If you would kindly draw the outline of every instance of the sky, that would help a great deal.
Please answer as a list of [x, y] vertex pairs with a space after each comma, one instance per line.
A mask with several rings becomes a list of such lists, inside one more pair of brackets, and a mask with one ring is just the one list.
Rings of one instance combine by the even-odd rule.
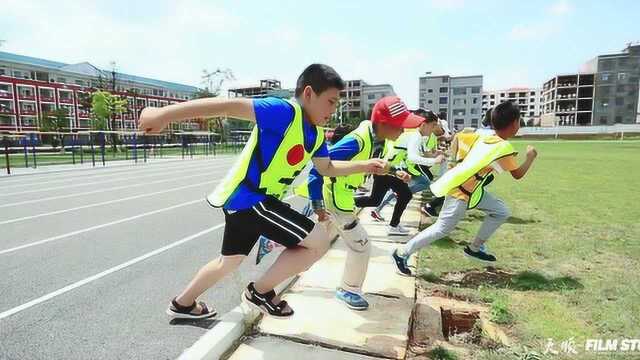
[[411, 108], [418, 104], [418, 77], [428, 72], [458, 76], [479, 74], [484, 76], [484, 89], [503, 89], [513, 87], [540, 87], [542, 83], [557, 74], [576, 72], [584, 62], [600, 54], [620, 52], [630, 41], [640, 41], [640, 1], [630, 0], [593, 1], [561, 0], [515, 2], [493, 0], [357, 1], [332, 0], [312, 1], [223, 1], [203, 0], [109, 1], [69, 0], [46, 1], [22, 0], [3, 0], [0, 15], [0, 39], [4, 41], [0, 50], [69, 63], [88, 62], [108, 70], [112, 61], [120, 72], [202, 87], [202, 69], [230, 68], [237, 80], [225, 83], [224, 88], [256, 84], [263, 78], [275, 78], [282, 81], [284, 87], [293, 88], [298, 75], [309, 63], [320, 62], [333, 66], [344, 79], [362, 79], [371, 84], [389, 83]]

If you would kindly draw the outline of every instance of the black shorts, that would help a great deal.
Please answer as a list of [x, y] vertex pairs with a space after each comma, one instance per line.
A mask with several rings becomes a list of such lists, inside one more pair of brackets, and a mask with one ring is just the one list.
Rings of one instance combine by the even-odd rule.
[[314, 226], [314, 222], [305, 216], [293, 209], [287, 204], [274, 198], [269, 198], [255, 205], [251, 208], [239, 211], [225, 211], [225, 218], [226, 222], [221, 254], [225, 256], [238, 255], [248, 255], [259, 238], [263, 236], [288, 248], [294, 248], [311, 232]]

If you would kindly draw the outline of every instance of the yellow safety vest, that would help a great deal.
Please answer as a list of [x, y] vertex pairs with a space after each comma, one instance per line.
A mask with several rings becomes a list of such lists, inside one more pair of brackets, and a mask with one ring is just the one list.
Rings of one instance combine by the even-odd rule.
[[[353, 194], [356, 189], [365, 182], [365, 174], [361, 173], [357, 173], [346, 176], [341, 176], [329, 178], [325, 178], [323, 189], [323, 194], [325, 201], [332, 201], [335, 208], [341, 211], [348, 212], [353, 212], [355, 205]], [[355, 161], [372, 159], [374, 141], [373, 130], [371, 121], [362, 121], [356, 129], [345, 136], [352, 137], [358, 142], [359, 147], [359, 151], [351, 160]], [[384, 158], [388, 152], [389, 144], [385, 142], [383, 152], [380, 156]]]
[[[391, 141], [387, 141], [388, 156], [385, 159], [393, 166], [398, 166], [404, 162], [409, 173], [414, 176], [424, 176], [425, 174], [420, 170], [418, 165], [408, 160], [408, 151], [406, 147], [396, 145], [396, 143], [406, 143], [403, 138], [409, 136], [413, 132], [404, 132], [395, 142]], [[437, 136], [432, 132], [422, 145], [422, 150], [427, 151], [434, 150], [437, 146]]]
[[292, 101], [288, 101], [294, 109], [294, 116], [293, 120], [285, 132], [282, 140], [269, 164], [262, 164], [262, 158], [258, 158], [261, 168], [259, 184], [251, 184], [247, 177], [248, 168], [254, 153], [258, 156], [260, 155], [258, 129], [255, 125], [249, 139], [238, 159], [225, 178], [207, 198], [210, 204], [217, 207], [223, 207], [241, 183], [245, 183], [251, 188], [266, 195], [278, 198], [282, 198], [287, 188], [300, 173], [316, 151], [322, 144], [324, 140], [324, 133], [321, 127], [316, 126], [317, 135], [315, 144], [311, 152], [307, 152], [304, 143], [303, 117], [300, 105]]
[[[456, 135], [458, 142], [458, 149], [456, 157], [459, 163], [454, 167], [448, 171], [440, 178], [429, 186], [435, 196], [444, 196], [457, 187], [464, 193], [469, 196], [468, 209], [476, 208], [484, 194], [484, 187], [489, 177], [487, 176], [482, 177], [478, 173], [495, 161], [504, 157], [517, 154], [512, 145], [508, 142], [494, 135], [488, 136], [481, 136], [475, 133], [461, 133]], [[461, 186], [473, 177], [475, 177], [479, 180], [476, 186], [471, 193]]]

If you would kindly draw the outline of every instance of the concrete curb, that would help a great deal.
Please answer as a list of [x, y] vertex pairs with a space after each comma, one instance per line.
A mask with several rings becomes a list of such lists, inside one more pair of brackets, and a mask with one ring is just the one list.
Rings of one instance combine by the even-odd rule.
[[[261, 314], [257, 311], [249, 308], [242, 303], [229, 312], [220, 317], [218, 323], [178, 357], [178, 360], [215, 360], [219, 359], [237, 345], [237, 341], [248, 331], [258, 319]], [[298, 280], [299, 276], [297, 275], [288, 279], [284, 282], [276, 287], [276, 293], [280, 294], [284, 292]]]

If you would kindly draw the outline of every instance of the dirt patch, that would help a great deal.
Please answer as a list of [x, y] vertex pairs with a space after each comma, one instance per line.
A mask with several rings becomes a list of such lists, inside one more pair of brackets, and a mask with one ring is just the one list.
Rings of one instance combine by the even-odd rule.
[[[506, 335], [498, 325], [490, 322], [489, 308], [483, 304], [478, 304], [453, 294], [445, 288], [436, 285], [425, 288], [419, 288], [417, 294], [417, 301], [411, 316], [408, 354], [407, 359], [430, 358], [436, 353], [449, 353], [456, 354], [457, 358], [462, 359], [469, 358], [466, 356], [482, 349], [497, 349], [508, 345], [509, 341]], [[462, 282], [464, 275], [458, 278]]]
[[489, 285], [497, 287], [503, 287], [508, 285], [515, 274], [499, 269], [491, 267], [487, 267], [484, 271], [480, 270], [471, 270], [463, 272], [452, 272], [443, 274], [440, 279], [441, 283], [451, 286], [470, 287], [475, 288], [481, 285], [485, 286]]

